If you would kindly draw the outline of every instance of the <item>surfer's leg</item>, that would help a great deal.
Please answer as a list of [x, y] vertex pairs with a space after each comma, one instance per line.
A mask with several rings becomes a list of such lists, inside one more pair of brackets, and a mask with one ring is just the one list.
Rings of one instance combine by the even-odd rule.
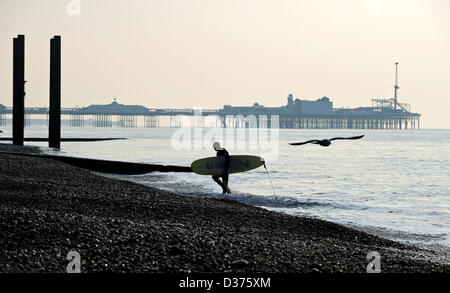
[[219, 180], [220, 176], [212, 176], [212, 179], [223, 188], [223, 184], [221, 180], [220, 179]]
[[222, 176], [223, 184], [223, 193], [230, 193], [230, 190], [228, 186], [229, 175], [227, 174], [226, 174]]

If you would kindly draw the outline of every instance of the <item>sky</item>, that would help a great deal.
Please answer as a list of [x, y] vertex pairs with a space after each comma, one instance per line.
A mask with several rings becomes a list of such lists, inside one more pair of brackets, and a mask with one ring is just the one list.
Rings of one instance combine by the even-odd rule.
[[444, 0], [153, 0], [0, 0], [0, 104], [12, 106], [12, 39], [20, 33], [26, 36], [26, 73], [27, 87], [26, 106], [47, 106], [49, 97], [49, 55], [50, 39], [55, 35], [62, 36], [62, 107], [70, 107], [112, 103], [114, 96], [122, 104], [140, 104], [150, 108], [191, 108], [218, 109], [226, 105], [252, 105], [255, 101], [265, 106], [286, 105], [288, 93], [297, 98], [311, 100], [327, 95], [334, 103], [334, 107], [370, 106], [373, 98], [392, 98], [394, 94], [395, 62], [399, 62], [399, 101], [410, 104], [412, 111], [422, 114], [421, 124], [423, 128], [450, 128], [450, 1]]

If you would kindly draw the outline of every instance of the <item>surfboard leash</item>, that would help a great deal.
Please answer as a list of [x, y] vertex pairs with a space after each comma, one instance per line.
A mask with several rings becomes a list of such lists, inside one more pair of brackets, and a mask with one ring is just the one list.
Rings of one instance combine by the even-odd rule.
[[276, 194], [272, 181], [267, 168], [266, 165], [265, 161], [263, 161], [263, 165], [265, 169], [267, 175], [269, 179], [273, 192], [274, 196], [276, 196]]

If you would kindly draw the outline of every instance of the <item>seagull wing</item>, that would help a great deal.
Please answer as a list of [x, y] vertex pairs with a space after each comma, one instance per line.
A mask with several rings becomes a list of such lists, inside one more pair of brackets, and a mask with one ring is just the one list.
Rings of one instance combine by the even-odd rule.
[[364, 137], [364, 135], [360, 135], [362, 136], [346, 137], [347, 138], [343, 137], [338, 137], [330, 139], [330, 141], [335, 140], [353, 140], [360, 139]]
[[319, 140], [310, 140], [308, 141], [296, 143], [289, 143], [289, 144], [294, 146], [303, 145], [305, 144], [317, 142]]

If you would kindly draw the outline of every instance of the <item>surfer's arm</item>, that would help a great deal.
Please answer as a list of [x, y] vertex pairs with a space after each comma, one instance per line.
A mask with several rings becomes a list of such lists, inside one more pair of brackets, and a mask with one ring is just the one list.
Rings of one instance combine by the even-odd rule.
[[226, 160], [224, 173], [228, 173], [230, 164], [230, 157], [228, 152], [226, 150], [225, 153], [225, 160]]

